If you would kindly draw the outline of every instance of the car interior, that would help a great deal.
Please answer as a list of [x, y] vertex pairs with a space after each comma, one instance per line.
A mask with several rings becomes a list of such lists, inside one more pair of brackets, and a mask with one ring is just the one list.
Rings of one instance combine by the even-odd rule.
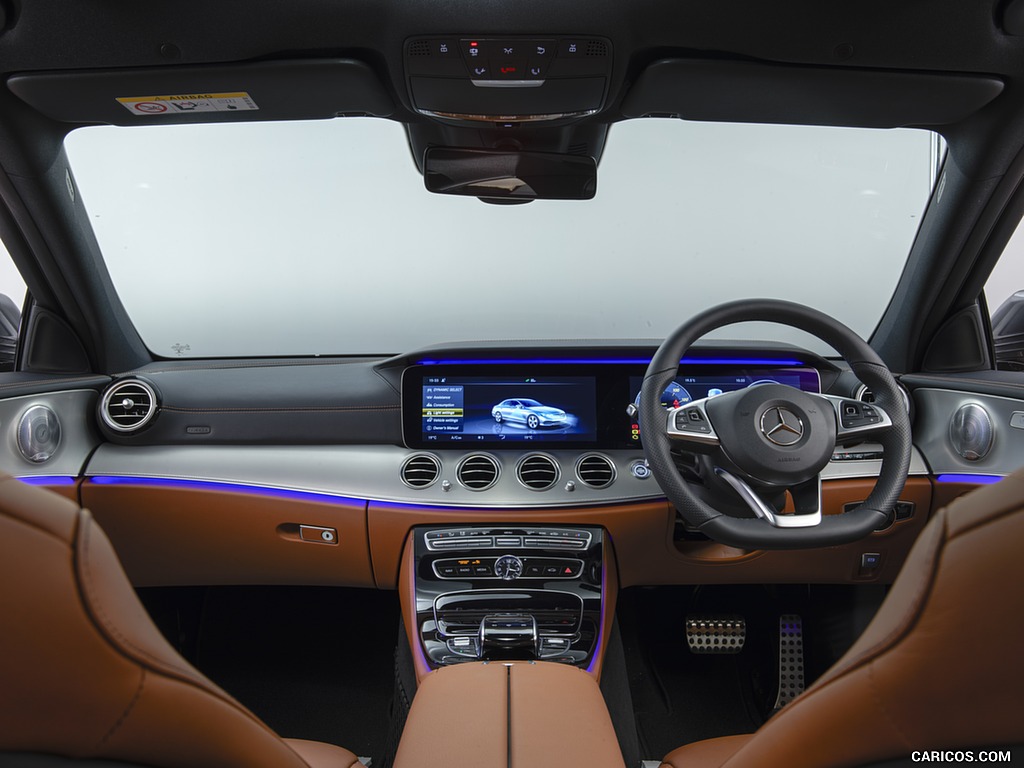
[[1024, 233], [1014, 236], [1024, 210], [1024, 0], [635, 2], [418, 0], [0, 1], [0, 766], [7, 768], [303, 768], [561, 768], [869, 767], [1024, 760]]

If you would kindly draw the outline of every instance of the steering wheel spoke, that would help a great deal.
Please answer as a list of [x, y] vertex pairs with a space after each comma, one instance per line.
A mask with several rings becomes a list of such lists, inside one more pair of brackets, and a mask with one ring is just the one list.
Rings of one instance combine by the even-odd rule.
[[667, 414], [666, 433], [671, 440], [684, 444], [688, 450], [699, 452], [719, 446], [720, 440], [712, 424], [705, 406], [710, 398], [704, 398], [681, 406], [669, 409]]
[[[911, 429], [907, 412], [897, 407], [903, 397], [884, 361], [862, 338], [835, 319], [809, 307], [771, 299], [746, 299], [706, 309], [678, 328], [659, 348], [645, 374], [638, 410], [639, 424], [656, 426], [643, 432], [643, 448], [655, 479], [686, 524], [719, 542], [746, 549], [782, 549], [833, 546], [860, 540], [875, 531], [898, 499], [910, 467]], [[840, 354], [854, 375], [878, 396], [878, 404], [813, 393], [775, 382], [735, 389], [667, 411], [660, 395], [679, 374], [680, 361], [698, 339], [725, 325], [751, 321], [782, 323], [814, 334]], [[835, 514], [823, 514], [820, 477], [837, 447], [870, 438], [882, 444], [884, 455], [875, 487], [860, 506]], [[679, 471], [674, 455], [679, 449], [704, 456], [700, 462], [706, 473], [699, 494]], [[777, 508], [782, 491], [788, 491], [795, 505], [794, 513], [780, 513]], [[754, 516], [735, 514], [738, 495]]]
[[732, 488], [755, 514], [759, 518], [763, 519], [776, 528], [806, 528], [818, 525], [822, 519], [821, 487], [820, 476], [814, 478], [789, 489], [795, 505], [796, 511], [792, 514], [782, 514], [762, 499], [748, 483], [733, 473], [717, 467], [715, 473]]
[[836, 445], [865, 440], [877, 436], [891, 429], [893, 425], [892, 420], [887, 412], [877, 404], [870, 404], [857, 400], [830, 395], [821, 395], [822, 398], [829, 401], [835, 411], [836, 417]]

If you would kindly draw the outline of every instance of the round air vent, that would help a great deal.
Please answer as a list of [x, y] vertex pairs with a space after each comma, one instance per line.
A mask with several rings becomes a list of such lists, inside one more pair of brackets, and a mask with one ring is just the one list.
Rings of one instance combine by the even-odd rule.
[[984, 458], [988, 454], [993, 442], [993, 428], [991, 419], [986, 409], [977, 403], [970, 403], [962, 406], [956, 411], [951, 420], [949, 432], [951, 441], [955, 451], [963, 458], [969, 461], [978, 461]]
[[[856, 390], [853, 398], [866, 403], [875, 403], [875, 395], [866, 385], [860, 384]], [[904, 387], [897, 382], [898, 387], [904, 401], [904, 404], [908, 414], [910, 414], [910, 398], [908, 393]]]
[[115, 383], [105, 392], [100, 405], [100, 415], [104, 423], [113, 430], [124, 433], [136, 431], [147, 425], [157, 412], [157, 399], [155, 391], [149, 384], [139, 379], [127, 379]]
[[61, 425], [57, 414], [47, 406], [36, 405], [25, 411], [20, 420], [17, 431], [17, 442], [20, 451], [27, 460], [36, 463], [44, 463], [54, 455], [60, 445], [61, 437]]
[[582, 457], [577, 464], [576, 471], [579, 478], [587, 486], [598, 489], [604, 488], [612, 484], [616, 475], [615, 467], [611, 460], [602, 454], [589, 454]]
[[460, 483], [467, 488], [478, 491], [487, 489], [495, 483], [499, 474], [499, 465], [494, 458], [486, 454], [473, 454], [462, 460], [457, 469], [457, 477]]
[[550, 488], [557, 482], [559, 475], [559, 468], [557, 462], [550, 456], [543, 454], [531, 454], [522, 459], [517, 468], [517, 476], [520, 482], [528, 488], [540, 491]]
[[433, 484], [439, 475], [441, 467], [440, 461], [431, 454], [416, 454], [408, 458], [403, 464], [401, 470], [401, 478], [405, 484], [413, 488], [425, 488]]

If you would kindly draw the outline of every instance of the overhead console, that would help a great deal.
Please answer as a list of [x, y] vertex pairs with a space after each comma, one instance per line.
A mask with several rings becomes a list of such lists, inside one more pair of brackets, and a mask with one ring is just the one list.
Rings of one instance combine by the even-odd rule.
[[416, 111], [428, 116], [456, 122], [521, 123], [586, 117], [602, 109], [605, 103], [612, 64], [612, 42], [602, 37], [553, 35], [491, 37], [484, 35], [452, 34], [448, 35], [410, 38], [405, 42], [404, 61], [410, 96]]

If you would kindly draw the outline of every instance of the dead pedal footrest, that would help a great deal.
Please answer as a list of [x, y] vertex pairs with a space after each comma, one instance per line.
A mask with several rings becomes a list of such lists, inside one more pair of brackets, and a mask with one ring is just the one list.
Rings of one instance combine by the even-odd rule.
[[694, 615], [686, 617], [686, 639], [691, 652], [697, 654], [736, 654], [742, 650], [746, 637], [746, 623], [743, 618], [735, 615], [709, 616]]
[[779, 677], [778, 696], [773, 710], [778, 711], [802, 693], [805, 687], [804, 662], [803, 629], [801, 616], [794, 614], [783, 614], [779, 620]]

